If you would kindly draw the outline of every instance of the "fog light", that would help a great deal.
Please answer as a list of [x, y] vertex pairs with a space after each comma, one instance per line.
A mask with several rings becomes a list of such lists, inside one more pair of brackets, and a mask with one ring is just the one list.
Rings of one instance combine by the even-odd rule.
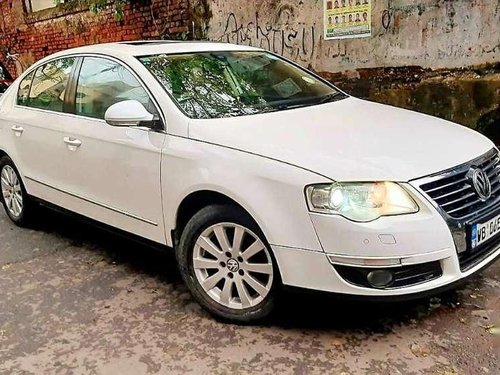
[[384, 288], [392, 284], [393, 280], [393, 273], [387, 270], [375, 270], [370, 272], [367, 275], [367, 280], [370, 285], [375, 288]]

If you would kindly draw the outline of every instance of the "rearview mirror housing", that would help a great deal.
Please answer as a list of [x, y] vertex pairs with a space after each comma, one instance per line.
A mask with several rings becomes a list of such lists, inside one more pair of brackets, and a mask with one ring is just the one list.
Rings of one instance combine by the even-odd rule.
[[120, 102], [119, 102], [112, 105], [106, 110], [104, 118], [108, 125], [129, 127], [134, 126], [143, 126], [152, 127], [155, 120], [156, 120], [156, 116], [152, 114], [137, 100], [125, 100]]

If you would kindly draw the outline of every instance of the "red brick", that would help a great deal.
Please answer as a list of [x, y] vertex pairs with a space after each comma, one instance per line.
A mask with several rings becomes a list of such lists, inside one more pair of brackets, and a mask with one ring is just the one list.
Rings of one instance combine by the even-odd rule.
[[[89, 12], [78, 13], [56, 18], [49, 22], [41, 21], [27, 24], [20, 20], [13, 10], [24, 0], [0, 0], [0, 12], [4, 19], [4, 32], [0, 34], [0, 45], [7, 47], [9, 52], [19, 54], [24, 58], [31, 56], [37, 59], [66, 48], [75, 47], [96, 42], [107, 42], [157, 37], [157, 30], [151, 15], [151, 10], [148, 5], [134, 6], [128, 4], [125, 8], [125, 20], [118, 23], [114, 18], [113, 10], [109, 7], [97, 16]], [[188, 32], [189, 19], [188, 2], [184, 0], [161, 0], [156, 2], [154, 9], [154, 15], [160, 29], [164, 29], [164, 24], [168, 24], [168, 34]], [[15, 66], [11, 60], [7, 64], [10, 72], [15, 76], [16, 72]], [[79, 21], [84, 14], [83, 22]], [[169, 7], [165, 5], [170, 1]]]

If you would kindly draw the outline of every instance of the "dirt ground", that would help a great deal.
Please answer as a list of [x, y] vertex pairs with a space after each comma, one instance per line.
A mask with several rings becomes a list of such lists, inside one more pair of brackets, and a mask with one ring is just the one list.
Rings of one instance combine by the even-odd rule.
[[59, 214], [43, 210], [43, 221], [33, 230], [15, 228], [0, 211], [0, 374], [162, 374], [183, 373], [206, 374], [443, 374], [500, 374], [500, 338], [494, 335], [500, 316], [500, 261], [458, 291], [416, 302], [383, 304], [351, 302], [318, 293], [286, 293], [282, 298], [279, 310], [268, 323], [254, 326], [239, 326], [218, 322], [204, 312], [192, 299], [180, 279], [171, 254], [160, 252]]

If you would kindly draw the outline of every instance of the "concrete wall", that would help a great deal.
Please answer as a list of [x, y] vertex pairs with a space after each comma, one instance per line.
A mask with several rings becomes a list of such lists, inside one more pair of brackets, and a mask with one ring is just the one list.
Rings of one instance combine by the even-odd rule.
[[207, 35], [209, 39], [226, 41], [261, 47], [274, 51], [321, 72], [351, 71], [362, 68], [413, 66], [435, 69], [460, 67], [500, 62], [500, 0], [472, 0], [373, 0], [372, 23], [372, 37], [360, 39], [323, 40], [323, 0], [207, 0], [211, 13], [207, 26]]

